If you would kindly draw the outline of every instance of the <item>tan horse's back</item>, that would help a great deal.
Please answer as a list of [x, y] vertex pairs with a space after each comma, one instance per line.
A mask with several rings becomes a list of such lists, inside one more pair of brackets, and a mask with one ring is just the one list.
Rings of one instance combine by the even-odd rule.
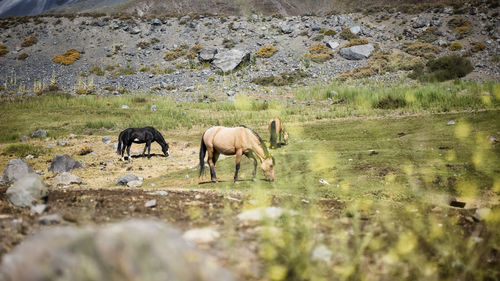
[[282, 129], [282, 123], [280, 119], [278, 118], [273, 118], [269, 120], [268, 125], [268, 129], [271, 133], [271, 128], [273, 120], [275, 123], [276, 129], [276, 133], [279, 133]]
[[220, 126], [216, 126], [208, 129], [205, 133], [203, 137], [206, 146], [213, 149], [222, 154], [228, 155], [232, 155], [236, 154], [236, 150], [241, 149], [245, 152], [252, 147], [252, 143], [254, 138], [256, 138], [248, 134], [251, 133], [248, 128], [242, 127], [235, 127], [231, 128]]

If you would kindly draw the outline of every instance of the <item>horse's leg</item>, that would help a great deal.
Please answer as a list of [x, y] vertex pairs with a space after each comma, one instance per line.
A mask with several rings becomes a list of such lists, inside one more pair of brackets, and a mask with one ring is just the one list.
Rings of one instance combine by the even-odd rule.
[[234, 176], [234, 182], [236, 182], [238, 177], [238, 173], [240, 168], [240, 164], [242, 153], [242, 149], [238, 149], [236, 152], [236, 168]]
[[244, 155], [251, 159], [253, 159], [254, 163], [254, 169], [252, 174], [253, 176], [254, 181], [256, 177], [257, 164], [257, 160], [254, 153], [251, 151], [249, 151]]
[[148, 141], [146, 145], [148, 148], [148, 159], [152, 158], [151, 157], [150, 151], [151, 147], [151, 141]]
[[281, 146], [282, 140], [282, 136], [283, 132], [280, 128], [279, 133], [279, 140], [277, 144], [277, 147], [280, 148]]
[[213, 148], [209, 148], [207, 149], [208, 155], [207, 160], [209, 164], [210, 167], [211, 179], [212, 182], [217, 182], [217, 180], [215, 170], [215, 163], [213, 160], [214, 156], [214, 152]]
[[148, 146], [147, 142], [146, 142], [142, 155], [142, 157], [145, 157], [145, 153]]
[[130, 154], [131, 143], [129, 144], [128, 144], [126, 149], [128, 157], [129, 162], [133, 162], [132, 161]]

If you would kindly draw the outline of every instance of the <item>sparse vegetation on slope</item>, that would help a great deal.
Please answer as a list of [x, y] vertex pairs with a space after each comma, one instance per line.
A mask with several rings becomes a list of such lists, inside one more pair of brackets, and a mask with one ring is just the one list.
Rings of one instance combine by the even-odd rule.
[[55, 56], [52, 60], [57, 63], [64, 65], [70, 65], [80, 58], [81, 54], [77, 50], [73, 49], [69, 49], [69, 50], [59, 56]]

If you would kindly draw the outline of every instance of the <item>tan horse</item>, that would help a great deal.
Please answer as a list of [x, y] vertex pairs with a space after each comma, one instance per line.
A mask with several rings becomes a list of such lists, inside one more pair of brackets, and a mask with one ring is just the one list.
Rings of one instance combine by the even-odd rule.
[[257, 164], [257, 158], [260, 162], [266, 180], [274, 181], [274, 159], [268, 151], [261, 138], [252, 130], [244, 126], [235, 127], [231, 128], [219, 126], [215, 126], [210, 128], [203, 134], [201, 144], [199, 156], [200, 160], [200, 177], [204, 169], [204, 162], [205, 154], [208, 154], [207, 160], [210, 167], [211, 179], [213, 182], [217, 182], [215, 170], [215, 165], [220, 154], [229, 155], [236, 155], [236, 170], [234, 176], [234, 181], [237, 182], [238, 173], [240, 166], [241, 156], [244, 155], [254, 160], [254, 166], [253, 177], [255, 180]]
[[[283, 124], [279, 118], [274, 118], [268, 121], [268, 127], [270, 134], [270, 138], [271, 148], [280, 147], [281, 147], [281, 144], [288, 144], [288, 138], [289, 136], [283, 125]], [[279, 142], [277, 139], [279, 136]]]

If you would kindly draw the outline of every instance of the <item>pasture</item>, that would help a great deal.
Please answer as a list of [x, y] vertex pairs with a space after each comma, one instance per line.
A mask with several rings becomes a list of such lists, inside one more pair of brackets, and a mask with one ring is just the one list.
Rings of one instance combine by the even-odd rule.
[[[86, 165], [75, 172], [84, 182], [81, 187], [55, 188], [49, 197], [53, 210], [63, 213], [65, 222], [81, 225], [114, 221], [129, 217], [153, 216], [186, 230], [196, 227], [214, 227], [221, 235], [214, 243], [203, 246], [242, 280], [492, 280], [500, 275], [500, 205], [500, 144], [500, 84], [496, 82], [473, 82], [455, 81], [443, 83], [412, 84], [402, 80], [389, 86], [368, 82], [362, 85], [324, 84], [309, 86], [294, 91], [282, 89], [272, 95], [255, 98], [249, 90], [228, 101], [214, 90], [200, 95], [200, 102], [174, 101], [162, 96], [148, 93], [115, 97], [71, 97], [62, 93], [19, 100], [7, 98], [1, 102], [0, 169], [4, 169], [8, 159], [32, 155], [36, 158], [25, 159], [34, 169], [43, 171], [45, 183], [50, 184], [54, 177], [46, 168], [55, 153], [67, 153]], [[290, 133], [289, 144], [272, 150], [276, 163], [274, 183], [265, 181], [261, 170], [257, 170], [257, 181], [251, 181], [252, 161], [243, 156], [238, 182], [232, 182], [235, 166], [234, 157], [221, 157], [216, 167], [219, 183], [211, 183], [209, 172], [199, 178], [198, 155], [201, 136], [204, 130], [213, 125], [233, 126], [243, 124], [253, 129], [268, 143], [267, 120], [279, 116]], [[108, 135], [115, 143], [119, 132], [127, 127], [155, 126], [170, 145], [171, 157], [136, 158], [133, 163], [120, 162], [111, 144], [102, 143], [101, 138]], [[268, 218], [252, 224], [240, 221], [236, 215], [246, 210], [272, 206], [281, 207], [284, 214], [277, 219]], [[28, 212], [24, 212], [28, 230], [0, 230], [0, 238], [7, 239], [0, 254], [4, 254], [28, 233], [37, 228]], [[144, 176], [144, 186], [134, 189], [115, 187], [116, 179], [129, 172]], [[49, 139], [32, 139], [26, 143], [18, 143], [19, 138], [41, 128], [47, 130]], [[154, 209], [143, 208], [144, 201], [152, 198], [159, 200]], [[464, 209], [450, 206], [452, 201], [466, 202]], [[82, 148], [89, 146], [93, 152], [85, 155], [77, 155]], [[152, 144], [152, 153], [161, 154], [160, 145]], [[135, 144], [131, 152], [141, 152], [144, 146]], [[56, 146], [57, 140], [68, 140], [68, 146]], [[16, 212], [2, 201], [4, 212]], [[168, 191], [166, 196], [154, 195], [157, 190]], [[157, 105], [158, 111], [151, 111], [151, 105]]]

